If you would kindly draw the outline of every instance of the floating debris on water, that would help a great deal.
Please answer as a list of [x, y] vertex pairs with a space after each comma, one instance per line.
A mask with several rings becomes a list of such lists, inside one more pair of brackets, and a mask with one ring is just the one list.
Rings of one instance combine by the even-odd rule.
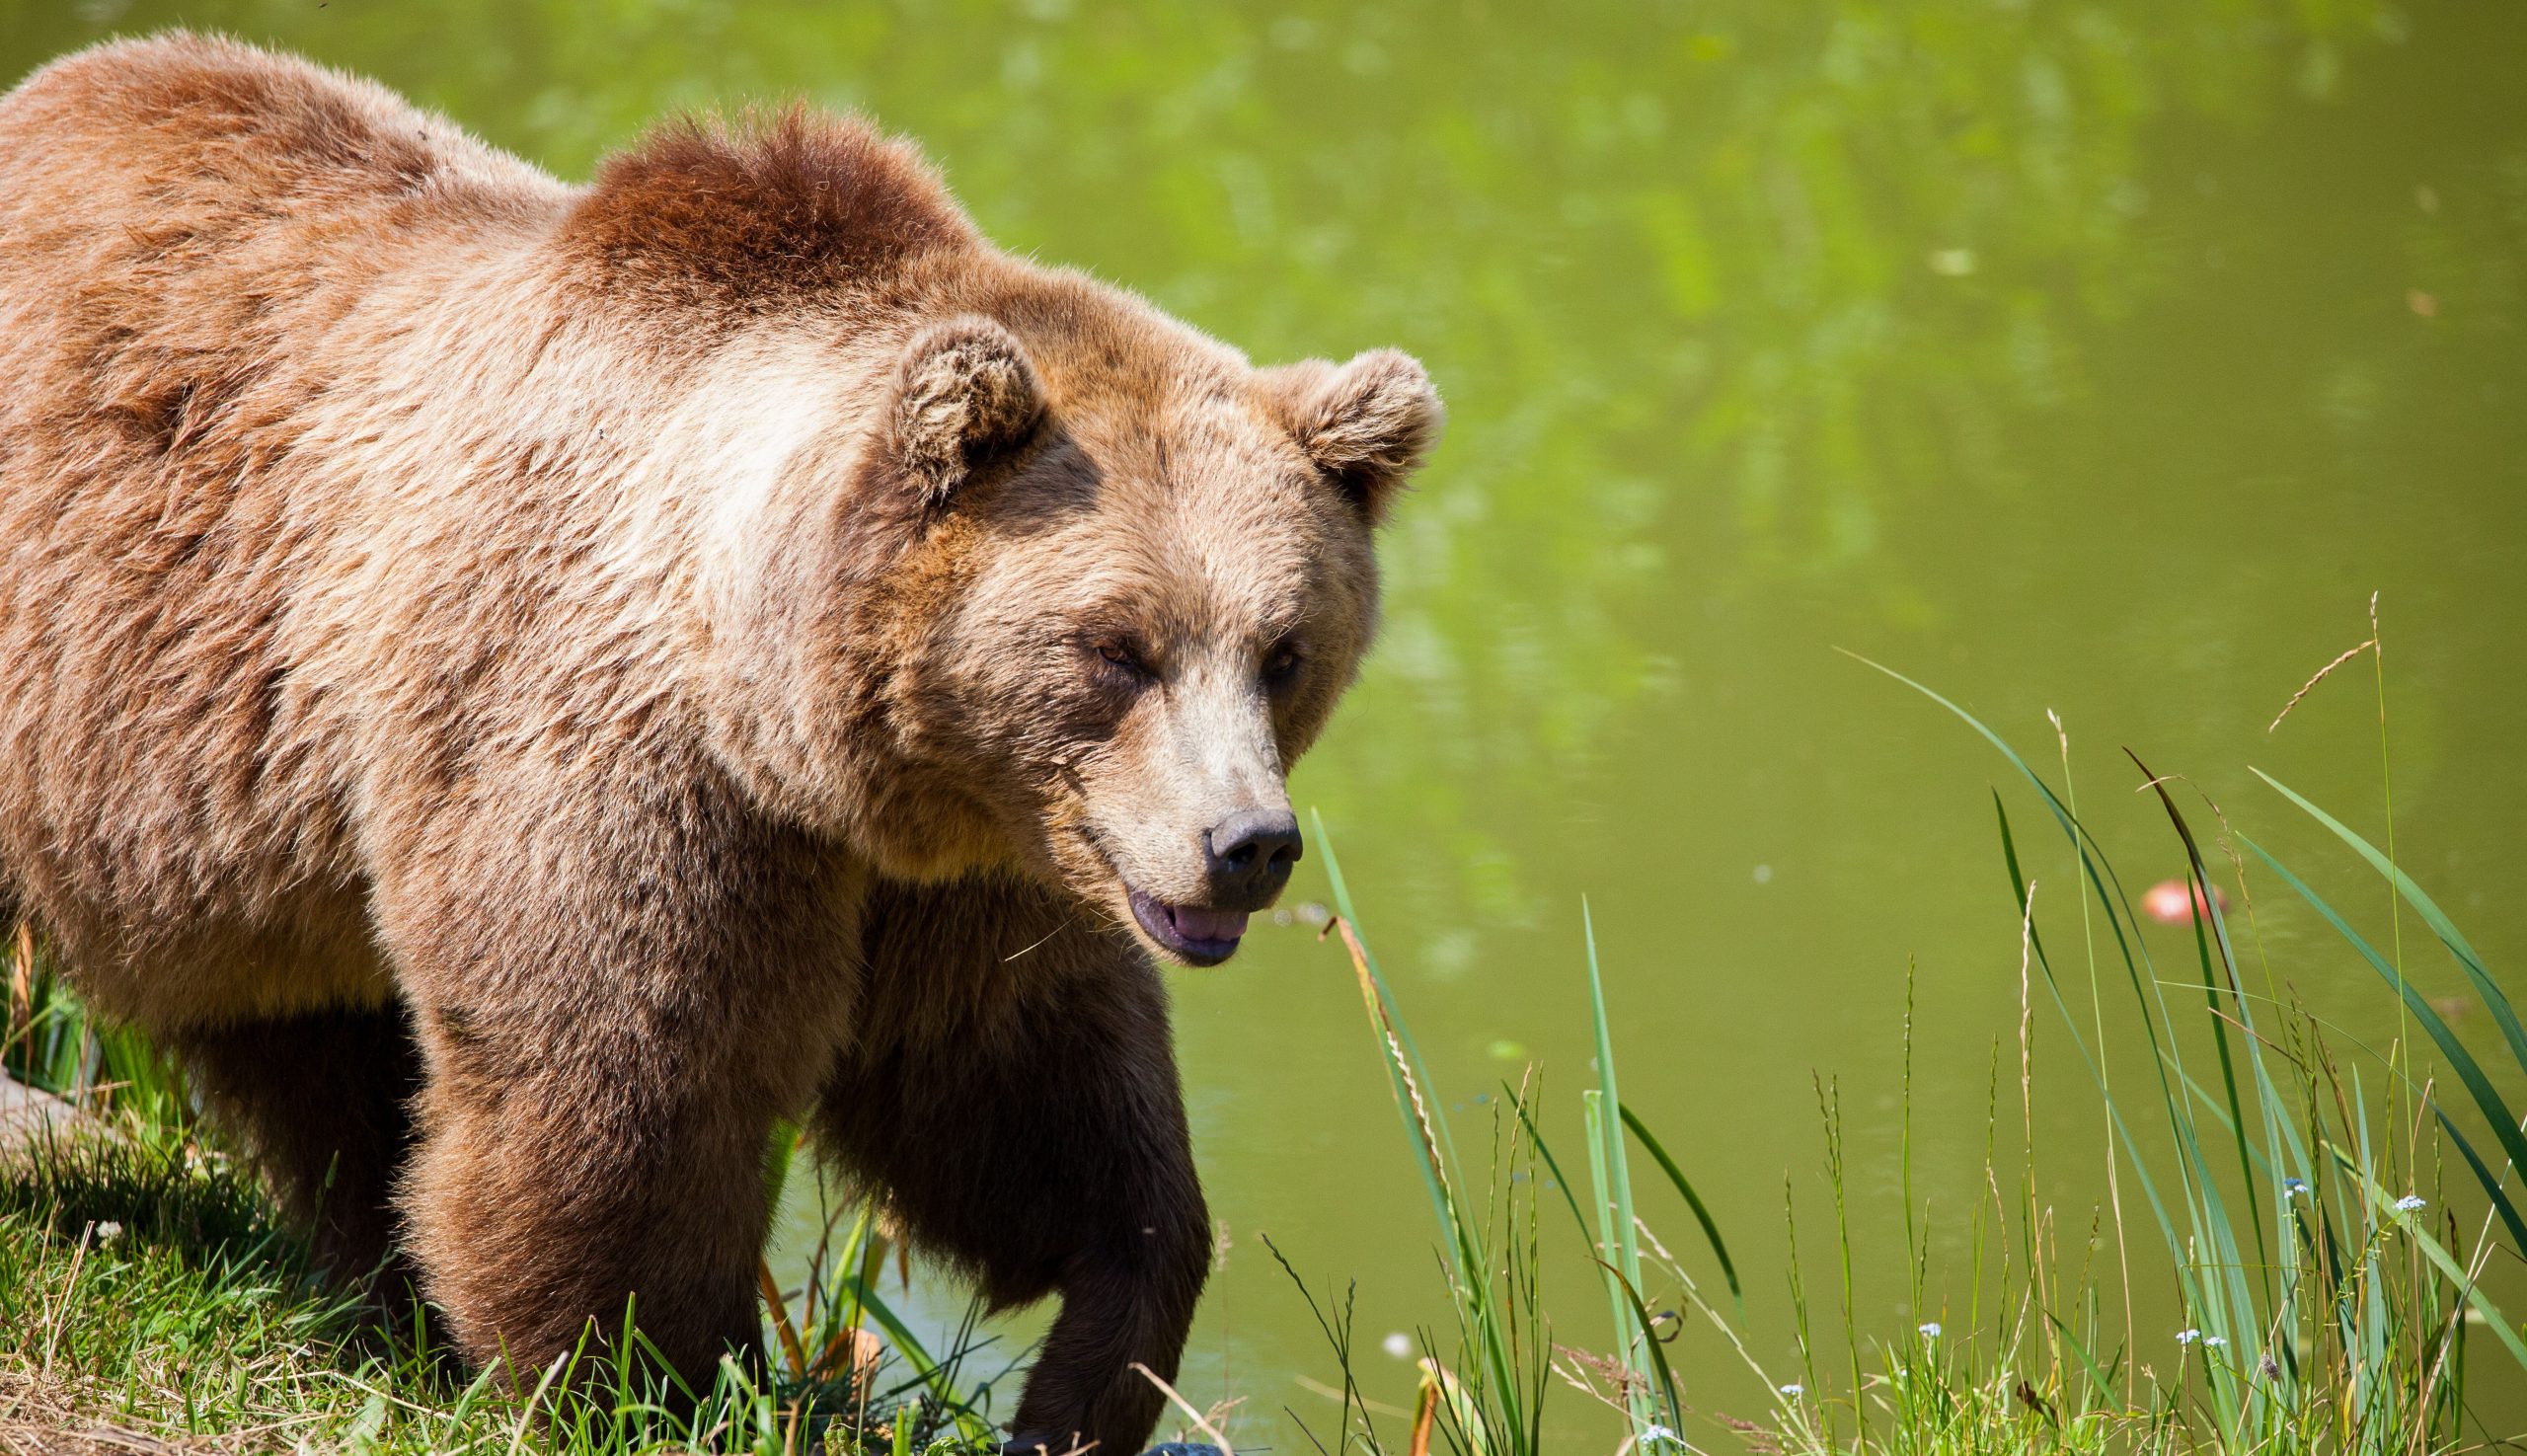
[[[2165, 924], [2179, 925], [2190, 923], [2195, 909], [2203, 906], [2199, 887], [2187, 880], [2168, 880], [2153, 885], [2143, 894], [2143, 909], [2151, 918]], [[2213, 890], [2213, 901], [2224, 914], [2230, 908], [2227, 895], [2215, 886]]]

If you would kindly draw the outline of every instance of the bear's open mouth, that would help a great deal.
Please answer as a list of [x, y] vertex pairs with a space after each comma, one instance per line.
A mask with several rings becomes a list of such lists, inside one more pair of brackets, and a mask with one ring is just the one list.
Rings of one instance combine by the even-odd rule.
[[1139, 925], [1161, 947], [1189, 965], [1204, 967], [1220, 964], [1235, 953], [1249, 921], [1248, 913], [1168, 904], [1127, 885], [1129, 903]]

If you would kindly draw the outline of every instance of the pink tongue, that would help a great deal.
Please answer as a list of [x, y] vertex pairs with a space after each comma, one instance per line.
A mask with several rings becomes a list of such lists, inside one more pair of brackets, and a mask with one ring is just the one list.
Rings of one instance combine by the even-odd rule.
[[1247, 913], [1188, 907], [1173, 907], [1171, 911], [1177, 931], [1190, 941], [1227, 941], [1239, 939], [1246, 930], [1249, 918]]

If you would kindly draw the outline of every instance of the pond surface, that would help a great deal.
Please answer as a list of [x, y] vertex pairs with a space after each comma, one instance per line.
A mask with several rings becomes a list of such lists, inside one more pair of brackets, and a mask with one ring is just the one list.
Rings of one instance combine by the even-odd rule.
[[[2123, 747], [2196, 787], [2386, 935], [2384, 894], [2246, 769], [2259, 764], [2374, 835], [2384, 831], [2377, 678], [2362, 657], [2266, 729], [2309, 673], [2384, 624], [2395, 818], [2403, 860], [2500, 968], [2527, 962], [2515, 831], [2527, 817], [2527, 7], [2461, 3], [1773, 3], [1198, 7], [704, 4], [39, 3], [0, 3], [0, 62], [11, 75], [89, 39], [184, 20], [280, 43], [376, 77], [572, 178], [663, 110], [794, 95], [864, 110], [922, 140], [996, 239], [1127, 284], [1264, 360], [1399, 344], [1424, 358], [1452, 405], [1451, 434], [1386, 540], [1392, 610], [1381, 651], [1294, 791], [1322, 813], [1464, 1142], [1479, 1147], [1498, 1083], [1533, 1060], [1545, 1080], [1548, 1132], [1577, 1150], [1576, 1091], [1590, 1075], [1579, 905], [1593, 905], [1627, 1095], [1700, 1183], [1746, 1271], [1756, 1355], [1787, 1370], [1786, 1176], [1820, 1320], [1832, 1320], [1816, 1075], [1838, 1080], [1856, 1196], [1860, 1326], [1876, 1339], [1960, 1308], [1995, 1044], [2016, 1058], [2020, 938], [1988, 794], [2008, 768], [1955, 720], [1834, 649], [1882, 660], [1952, 695], [2049, 765], [2061, 714], [2090, 817], [2136, 888], [2183, 867]], [[1380, 1340], [1442, 1317], [1430, 1221], [1340, 950], [1297, 926], [1262, 929], [1228, 968], [1177, 976], [1181, 1049], [1212, 1204], [1229, 1237], [1184, 1382], [1195, 1401], [1240, 1395], [1240, 1444], [1306, 1449], [1285, 1408], [1328, 1432], [1328, 1352], [1259, 1230], [1317, 1284], [1357, 1277], [1362, 1373], [1376, 1399], [1409, 1404], [1412, 1374]], [[2097, 1104], [2039, 1004], [2034, 1107], [2045, 1190], [2079, 1229], [2105, 1187]], [[2394, 1034], [2376, 981], [2267, 878], [2252, 882], [2273, 966], [2353, 1037]], [[1912, 1308], [1902, 1277], [1897, 1133], [1907, 964], [1917, 967], [1913, 1184], [1933, 1207], [1933, 1309]], [[1675, 1348], [1695, 1405], [1760, 1415], [1755, 1382], [1698, 1326]], [[1602, 1345], [1602, 1300], [1552, 1207], [1559, 1338]], [[2076, 936], [2069, 866], [2030, 847], [2044, 923]], [[2139, 1292], [2144, 1361], [2176, 1319], [2160, 1274]], [[2188, 931], [2152, 928], [2169, 975], [2193, 975]], [[1682, 1209], [1651, 1196], [1647, 1214], [1698, 1269]], [[1609, 1429], [1561, 1391], [1556, 1430]], [[1327, 898], [1314, 852], [1291, 902]], [[2459, 989], [2443, 963], [2415, 958], [2434, 996]], [[943, 1284], [918, 1301], [943, 1322], [958, 1298]]]

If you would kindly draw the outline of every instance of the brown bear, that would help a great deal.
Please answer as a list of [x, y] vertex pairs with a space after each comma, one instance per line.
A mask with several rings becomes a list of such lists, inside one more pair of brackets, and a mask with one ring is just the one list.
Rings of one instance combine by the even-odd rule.
[[1301, 851], [1283, 781], [1352, 676], [1377, 615], [1372, 531], [1441, 422], [1427, 375], [1402, 353], [1262, 368], [1123, 292], [994, 250], [912, 150], [857, 121], [812, 114], [663, 125], [572, 188], [370, 85], [240, 43], [176, 35], [98, 47], [48, 65], [0, 101], [0, 896], [39, 927], [91, 1004], [157, 1036], [339, 1265], [404, 1259], [466, 1357], [532, 1372], [626, 1310], [687, 1375], [756, 1345], [768, 1130], [799, 1114], [920, 1248], [970, 1274], [996, 1306], [1063, 1296], [1015, 1417], [1017, 1438], [1132, 1450], [1161, 1403], [1134, 1363], [1173, 1374], [1209, 1246], [1155, 960], [1220, 962]]

